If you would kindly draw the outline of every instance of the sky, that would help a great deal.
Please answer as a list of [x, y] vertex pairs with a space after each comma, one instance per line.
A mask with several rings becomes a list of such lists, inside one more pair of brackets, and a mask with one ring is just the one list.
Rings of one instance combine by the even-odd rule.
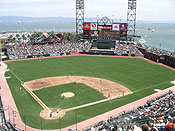
[[[58, 16], [67, 17], [75, 17], [75, 11], [76, 13], [75, 6], [76, 0], [0, 0], [0, 16], [18, 16], [39, 17], [60, 17]], [[137, 20], [152, 21], [175, 21], [175, 0], [137, 0]], [[127, 14], [128, 0], [84, 0], [85, 4], [85, 17], [97, 17], [97, 14], [99, 17], [108, 16], [109, 18], [118, 19], [125, 19], [127, 18]]]

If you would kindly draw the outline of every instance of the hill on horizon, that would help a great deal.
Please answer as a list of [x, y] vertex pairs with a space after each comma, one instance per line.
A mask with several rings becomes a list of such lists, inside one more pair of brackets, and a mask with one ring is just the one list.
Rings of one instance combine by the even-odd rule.
[[[0, 23], [57, 23], [66, 22], [70, 23], [75, 22], [76, 19], [72, 17], [60, 17], [62, 16], [56, 17], [33, 17], [17, 16], [0, 16]], [[175, 23], [175, 21], [147, 21], [137, 20], [137, 23]], [[97, 19], [101, 19], [102, 18], [92, 17], [85, 17], [85, 21], [89, 21], [89, 22], [93, 21], [91, 22], [97, 21]], [[113, 21], [118, 22], [127, 22], [127, 20], [123, 19], [112, 19]]]

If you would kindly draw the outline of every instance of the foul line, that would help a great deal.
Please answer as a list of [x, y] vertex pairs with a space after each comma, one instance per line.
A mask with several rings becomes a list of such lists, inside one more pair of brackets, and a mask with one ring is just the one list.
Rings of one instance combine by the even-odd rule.
[[24, 85], [22, 80], [12, 71], [9, 69], [9, 70], [21, 83], [21, 84], [24, 88], [32, 97], [33, 98], [34, 98], [41, 107], [45, 109], [49, 109], [36, 95], [25, 85]]
[[[101, 100], [94, 102], [90, 103], [78, 106], [66, 109], [65, 110], [65, 111], [69, 111], [78, 109], [90, 106], [101, 103], [108, 101], [113, 100], [119, 97], [116, 97], [118, 96], [112, 98], [108, 99], [110, 98]], [[134, 91], [133, 92], [133, 93], [143, 90], [158, 86], [162, 85], [166, 83], [169, 83], [169, 81], [162, 83], [155, 85], [154, 85], [144, 88]], [[128, 93], [127, 95], [129, 95]]]
[[133, 91], [133, 93], [143, 90], [147, 89], [158, 86], [162, 85], [166, 83], [167, 83], [171, 82], [169, 81], [155, 85], [150, 86], [145, 88], [139, 89], [135, 91]]
[[14, 72], [9, 69], [10, 72], [22, 83], [22, 81]]
[[22, 85], [31, 96], [36, 100], [39, 105], [45, 109], [50, 109], [43, 103], [44, 102], [40, 100], [37, 96], [38, 95], [36, 95], [24, 84], [22, 84]]

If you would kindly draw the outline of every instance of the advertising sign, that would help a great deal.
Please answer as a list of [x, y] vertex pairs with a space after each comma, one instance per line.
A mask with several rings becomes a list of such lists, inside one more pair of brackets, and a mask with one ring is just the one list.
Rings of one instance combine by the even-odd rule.
[[162, 56], [161, 55], [160, 60], [165, 60], [165, 58], [166, 57]]
[[120, 31], [120, 25], [118, 24], [113, 24], [112, 29], [114, 31]]
[[127, 31], [127, 23], [123, 23], [121, 24], [120, 25], [120, 31]]
[[98, 30], [112, 30], [112, 25], [98, 25]]
[[91, 23], [84, 23], [83, 25], [83, 29], [86, 30], [90, 30], [91, 28]]
[[120, 32], [118, 31], [105, 30], [101, 30], [100, 32], [99, 30], [99, 37], [102, 39], [111, 39], [118, 40], [120, 36]]
[[90, 36], [93, 40], [94, 39], [98, 38], [99, 34], [98, 35], [98, 31], [90, 31]]
[[60, 56], [60, 53], [50, 53], [50, 56]]
[[97, 23], [91, 23], [90, 31], [91, 30], [97, 30]]
[[84, 36], [83, 34], [84, 38], [85, 39], [89, 39], [90, 37], [90, 31], [88, 30], [84, 30]]

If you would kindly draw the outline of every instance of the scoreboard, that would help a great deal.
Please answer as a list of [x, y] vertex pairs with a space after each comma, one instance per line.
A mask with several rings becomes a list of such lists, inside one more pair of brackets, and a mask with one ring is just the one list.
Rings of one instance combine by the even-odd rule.
[[93, 22], [84, 22], [83, 27], [83, 31], [84, 31], [83, 33], [84, 39], [103, 39], [120, 40], [126, 40], [127, 38], [127, 23], [118, 23], [104, 24], [100, 24]]

